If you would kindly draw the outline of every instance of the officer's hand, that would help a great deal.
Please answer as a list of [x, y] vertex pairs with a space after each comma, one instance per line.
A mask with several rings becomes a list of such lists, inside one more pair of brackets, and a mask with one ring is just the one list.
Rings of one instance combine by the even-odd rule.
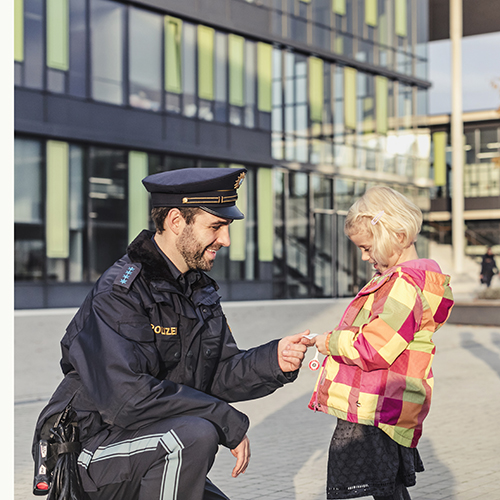
[[304, 335], [308, 335], [311, 331], [307, 330], [304, 332], [286, 337], [280, 340], [278, 346], [278, 360], [280, 368], [284, 372], [291, 372], [299, 369], [304, 358], [307, 346], [300, 342]]
[[250, 453], [250, 449], [249, 440], [247, 436], [245, 436], [239, 445], [234, 449], [230, 450], [234, 457], [237, 459], [236, 464], [232, 472], [232, 477], [237, 477], [240, 473], [244, 473], [248, 466], [251, 454]]

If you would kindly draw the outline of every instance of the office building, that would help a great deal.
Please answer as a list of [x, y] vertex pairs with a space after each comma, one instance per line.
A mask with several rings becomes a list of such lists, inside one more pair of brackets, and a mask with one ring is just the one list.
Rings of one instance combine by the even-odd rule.
[[[15, 304], [17, 308], [77, 307], [100, 274], [121, 255], [132, 238], [149, 224], [148, 195], [140, 181], [144, 176], [166, 169], [242, 165], [249, 170], [238, 201], [247, 218], [231, 225], [232, 246], [219, 252], [212, 274], [217, 279], [223, 300], [271, 299], [351, 296], [369, 278], [370, 270], [343, 234], [343, 220], [350, 205], [370, 186], [379, 183], [392, 186], [414, 200], [426, 214], [429, 210], [431, 137], [424, 120], [427, 114], [427, 69], [428, 1], [418, 0], [15, 0]], [[426, 256], [426, 226], [418, 242], [420, 255]]]

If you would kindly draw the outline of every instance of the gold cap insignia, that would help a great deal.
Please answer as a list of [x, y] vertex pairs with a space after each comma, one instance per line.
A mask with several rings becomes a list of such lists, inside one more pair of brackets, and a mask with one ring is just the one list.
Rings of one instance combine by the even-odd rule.
[[235, 182], [234, 187], [235, 190], [239, 188], [241, 185], [245, 177], [245, 172], [241, 172]]

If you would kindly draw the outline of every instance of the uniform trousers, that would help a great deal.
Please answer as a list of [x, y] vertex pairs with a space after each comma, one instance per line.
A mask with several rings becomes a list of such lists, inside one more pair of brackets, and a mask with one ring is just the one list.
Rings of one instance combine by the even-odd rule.
[[93, 453], [86, 449], [84, 444], [78, 460], [79, 470], [85, 490], [91, 500], [229, 500], [207, 477], [218, 450], [219, 436], [213, 424], [203, 418], [187, 416], [162, 420], [133, 431], [120, 429], [112, 430], [101, 445]]

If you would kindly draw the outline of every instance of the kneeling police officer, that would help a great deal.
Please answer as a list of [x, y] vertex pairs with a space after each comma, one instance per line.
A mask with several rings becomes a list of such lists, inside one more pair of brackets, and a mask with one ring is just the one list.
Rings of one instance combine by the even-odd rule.
[[[150, 175], [142, 183], [151, 194], [152, 216], [157, 232], [142, 231], [129, 246], [126, 253], [101, 276], [70, 323], [61, 342], [63, 379], [38, 419], [32, 448], [38, 474], [47, 464], [39, 468], [40, 442], [48, 443], [48, 455], [74, 453], [82, 488], [91, 500], [151, 500], [156, 499], [209, 500], [228, 499], [207, 477], [220, 444], [229, 448], [236, 459], [233, 478], [246, 471], [249, 462], [248, 417], [229, 404], [266, 396], [297, 377], [306, 349], [299, 341], [308, 331], [268, 343], [245, 351], [238, 348], [222, 310], [216, 284], [205, 272], [211, 270], [218, 250], [230, 244], [229, 223], [244, 216], [236, 206], [237, 191], [245, 176], [246, 169], [208, 168], [189, 168]], [[50, 445], [62, 414], [73, 415], [72, 426], [78, 428], [80, 448]], [[48, 482], [35, 483], [35, 493], [40, 494], [50, 489]], [[46, 475], [50, 480], [50, 465]]]

